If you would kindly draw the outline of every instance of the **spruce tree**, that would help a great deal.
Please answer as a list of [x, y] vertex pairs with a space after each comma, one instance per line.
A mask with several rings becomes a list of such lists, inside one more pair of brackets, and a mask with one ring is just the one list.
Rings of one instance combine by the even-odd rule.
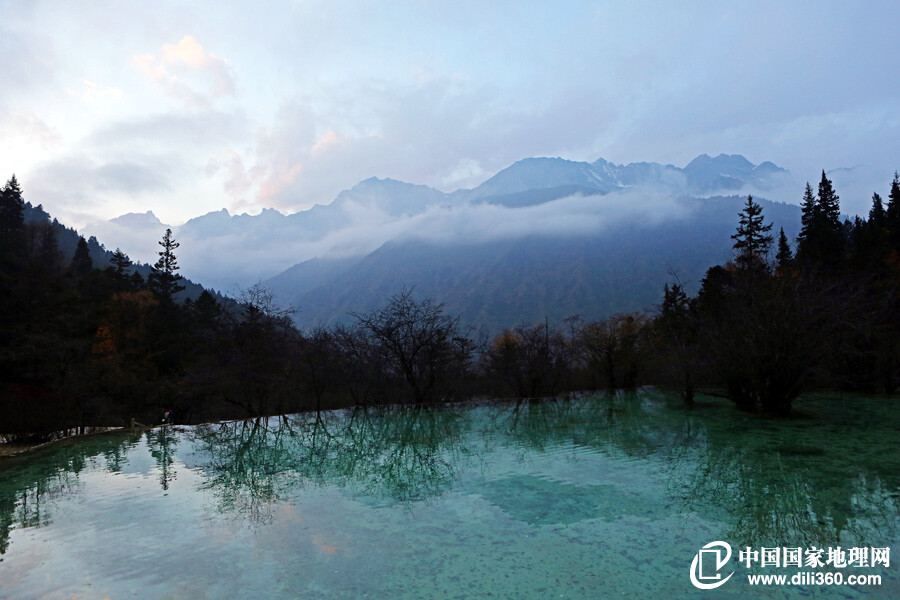
[[798, 239], [799, 248], [803, 249], [807, 244], [809, 238], [814, 228], [814, 224], [817, 220], [818, 205], [810, 184], [807, 182], [801, 206], [801, 230]]
[[895, 170], [888, 203], [885, 213], [885, 225], [888, 230], [889, 237], [892, 249], [896, 251], [900, 252], [900, 178]]
[[160, 258], [151, 269], [148, 281], [151, 290], [158, 294], [165, 301], [171, 301], [173, 295], [186, 288], [178, 283], [183, 277], [176, 272], [181, 268], [177, 264], [177, 260], [174, 251], [181, 245], [173, 239], [171, 228], [167, 229], [162, 239], [158, 244], [164, 249], [158, 253]]
[[664, 286], [664, 296], [660, 311], [661, 318], [665, 321], [670, 321], [679, 319], [684, 317], [689, 310], [690, 302], [688, 297], [680, 284], [674, 283], [671, 288], [670, 288], [667, 282]]
[[793, 259], [792, 251], [788, 240], [782, 228], [780, 228], [777, 245], [778, 247], [776, 257], [776, 268], [781, 273], [787, 273], [790, 269]]
[[819, 226], [821, 260], [826, 264], [833, 266], [839, 262], [844, 250], [844, 229], [840, 217], [839, 197], [833, 189], [832, 182], [828, 179], [824, 170], [819, 186], [818, 201], [819, 208], [818, 213], [821, 222]]
[[0, 233], [5, 234], [13, 233], [21, 230], [24, 225], [24, 204], [21, 188], [14, 174], [0, 192]]
[[817, 256], [818, 252], [816, 246], [817, 239], [816, 230], [816, 225], [820, 221], [819, 214], [819, 205], [809, 182], [807, 182], [801, 206], [801, 231], [797, 238], [797, 257], [799, 262], [806, 264], [813, 262], [813, 258]]
[[831, 229], [836, 231], [841, 228], [839, 197], [834, 190], [832, 183], [827, 177], [823, 169], [821, 179], [818, 190], [818, 196], [819, 212], [821, 216]]
[[110, 259], [111, 264], [113, 265], [116, 277], [123, 280], [126, 276], [125, 270], [132, 266], [132, 262], [128, 256], [117, 247], [113, 255]]
[[862, 233], [859, 237], [856, 250], [859, 256], [860, 267], [869, 270], [873, 269], [878, 270], [883, 266], [883, 262], [888, 250], [888, 235], [886, 227], [886, 214], [880, 194], [873, 193], [872, 206], [869, 212], [868, 220], [862, 223]]
[[82, 276], [88, 274], [92, 270], [93, 266], [92, 260], [90, 256], [89, 249], [87, 242], [83, 236], [80, 236], [71, 264], [71, 269], [74, 274]]
[[62, 263], [62, 255], [59, 249], [57, 237], [53, 224], [49, 223], [41, 224], [41, 242], [39, 256], [40, 262], [47, 268], [52, 271], [59, 269]]
[[735, 234], [730, 237], [735, 240], [733, 247], [738, 253], [736, 260], [739, 267], [746, 269], [757, 268], [765, 265], [765, 257], [773, 240], [772, 236], [767, 233], [772, 229], [773, 224], [763, 225], [762, 207], [753, 201], [752, 196], [748, 196], [747, 203], [739, 214], [739, 225]]
[[820, 265], [834, 267], [839, 263], [844, 250], [844, 239], [845, 229], [840, 218], [839, 196], [835, 192], [831, 183], [823, 170], [818, 195], [814, 197], [811, 186], [807, 183], [801, 207], [801, 232], [798, 238], [798, 247], [797, 256], [805, 266]]
[[868, 223], [870, 226], [881, 227], [885, 227], [885, 212], [882, 199], [879, 194], [875, 193], [874, 192], [872, 200], [873, 202], [872, 207], [869, 212]]

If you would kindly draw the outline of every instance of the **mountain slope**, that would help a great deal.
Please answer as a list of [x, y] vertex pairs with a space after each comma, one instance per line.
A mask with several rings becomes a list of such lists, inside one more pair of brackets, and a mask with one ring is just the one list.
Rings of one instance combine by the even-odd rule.
[[[663, 284], [677, 276], [694, 291], [707, 268], [731, 258], [731, 239], [737, 217], [745, 198], [735, 197], [684, 200], [692, 206], [687, 217], [654, 225], [618, 228], [599, 235], [537, 235], [478, 243], [437, 244], [419, 240], [391, 241], [360, 260], [343, 262], [308, 261], [293, 268], [294, 275], [310, 274], [303, 284], [292, 287], [284, 276], [267, 281], [282, 301], [298, 308], [297, 323], [304, 327], [347, 321], [350, 313], [371, 311], [403, 287], [413, 287], [417, 295], [433, 297], [469, 325], [484, 327], [491, 331], [525, 322], [558, 321], [577, 314], [593, 320], [618, 312], [645, 309], [659, 302]], [[789, 236], [797, 235], [800, 207], [759, 200], [768, 219], [783, 227]]]
[[[68, 265], [71, 261], [81, 236], [77, 231], [60, 223], [43, 210], [42, 206], [35, 207], [26, 201], [23, 212], [25, 222], [35, 224], [50, 223], [55, 233], [59, 250], [63, 258], [63, 264]], [[111, 259], [114, 253], [106, 248], [95, 236], [90, 236], [87, 241], [90, 256], [95, 269], [104, 269], [112, 266]], [[205, 290], [203, 286], [185, 278], [181, 283], [186, 288], [174, 296], [177, 300], [196, 299]], [[145, 213], [132, 213], [123, 216], [130, 218], [141, 227], [153, 227], [153, 221], [159, 222], [151, 211]], [[132, 271], [139, 273], [146, 281], [151, 271], [151, 265], [134, 261]], [[217, 292], [211, 290], [219, 301], [227, 300]]]
[[[309, 259], [362, 258], [389, 241], [430, 231], [434, 236], [472, 244], [471, 238], [526, 237], [543, 227], [539, 220], [556, 223], [558, 229], [585, 229], [590, 222], [601, 228], [607, 206], [610, 214], [623, 211], [624, 193], [639, 192], [632, 202], [658, 202], [658, 197], [709, 196], [724, 188], [728, 194], [775, 188], [791, 178], [788, 172], [770, 163], [755, 165], [740, 155], [722, 155], [713, 158], [703, 154], [683, 168], [655, 163], [634, 163], [619, 165], [600, 158], [592, 163], [552, 158], [528, 158], [516, 162], [473, 189], [445, 193], [429, 187], [387, 179], [370, 178], [339, 194], [333, 202], [288, 215], [267, 208], [257, 215], [231, 215], [225, 209], [198, 217], [173, 230], [181, 245], [179, 258], [183, 273], [218, 289], [231, 290], [273, 277]], [[150, 213], [129, 215], [92, 230], [113, 247], [118, 246], [140, 260], [155, 262], [158, 240], [165, 227]], [[598, 208], [566, 215], [574, 203], [559, 202], [572, 197], [587, 198]], [[498, 211], [483, 210], [481, 222], [464, 219], [472, 208], [498, 207]], [[300, 288], [278, 283], [292, 302]], [[558, 212], [548, 211], [536, 216], [534, 208], [559, 203]], [[321, 284], [328, 269], [320, 269], [310, 279]], [[347, 267], [343, 263], [331, 269], [339, 271]], [[654, 216], [652, 206], [647, 208], [649, 218]]]

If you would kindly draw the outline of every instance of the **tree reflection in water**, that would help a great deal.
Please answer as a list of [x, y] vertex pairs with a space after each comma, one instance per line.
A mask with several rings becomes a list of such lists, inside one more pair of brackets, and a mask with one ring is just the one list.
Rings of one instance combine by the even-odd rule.
[[[214, 511], [254, 523], [272, 522], [279, 504], [297, 501], [303, 487], [331, 487], [368, 502], [409, 505], [434, 498], [451, 489], [473, 463], [489, 474], [494, 457], [512, 452], [528, 457], [570, 447], [574, 453], [603, 454], [647, 470], [664, 491], [657, 518], [692, 514], [723, 525], [723, 537], [739, 546], [880, 545], [897, 537], [900, 457], [888, 449], [896, 421], [889, 408], [871, 400], [854, 406], [852, 422], [846, 405], [822, 403], [820, 418], [803, 421], [769, 420], [736, 411], [723, 402], [711, 407], [699, 396], [694, 410], [683, 407], [677, 397], [650, 392], [555, 400], [444, 407], [382, 407], [230, 422], [177, 430], [166, 428], [146, 432], [145, 441], [165, 491], [176, 477], [177, 453], [188, 452], [201, 489], [212, 495]], [[11, 528], [44, 526], [54, 518], [54, 506], [81, 490], [81, 473], [88, 468], [119, 474], [138, 445], [143, 434], [117, 434], [64, 442], [27, 457], [0, 460], [0, 554], [7, 552]]]
[[101, 464], [111, 471], [120, 470], [129, 449], [134, 447], [140, 438], [140, 434], [124, 435], [100, 435], [79, 439], [68, 439], [26, 455], [7, 457], [0, 460], [0, 556], [8, 550], [10, 533], [13, 528], [39, 527], [47, 525], [52, 521], [57, 504], [79, 493], [82, 488], [79, 474], [87, 468], [94, 468]]
[[[702, 398], [698, 397], [698, 408], [688, 409], [662, 393], [620, 393], [567, 401], [525, 401], [493, 408], [493, 436], [539, 454], [564, 443], [653, 461], [673, 500], [670, 506], [682, 513], [696, 513], [700, 516], [728, 524], [727, 538], [741, 545], [794, 546], [831, 544], [878, 545], [897, 536], [900, 511], [900, 476], [896, 453], [885, 453], [880, 460], [867, 460], [862, 465], [851, 447], [856, 435], [866, 435], [865, 423], [857, 433], [846, 422], [824, 436], [825, 423], [817, 421], [770, 421], [721, 406], [704, 411]], [[796, 436], [800, 437], [818, 445], [797, 445]], [[869, 432], [871, 444], [877, 434]]]
[[402, 503], [426, 499], [439, 494], [451, 485], [458, 471], [460, 458], [468, 453], [463, 446], [465, 420], [457, 409], [403, 406], [390, 408], [365, 408], [307, 416], [277, 417], [196, 427], [191, 436], [196, 442], [201, 468], [205, 474], [203, 487], [215, 495], [220, 510], [257, 522], [266, 522], [271, 519], [275, 505], [290, 498], [296, 489], [307, 485], [340, 486], [362, 496]]
[[169, 488], [170, 484], [175, 478], [177, 473], [174, 467], [176, 450], [178, 439], [176, 430], [169, 426], [165, 426], [146, 431], [146, 442], [149, 448], [151, 456], [154, 458], [159, 474], [160, 487], [166, 492]]

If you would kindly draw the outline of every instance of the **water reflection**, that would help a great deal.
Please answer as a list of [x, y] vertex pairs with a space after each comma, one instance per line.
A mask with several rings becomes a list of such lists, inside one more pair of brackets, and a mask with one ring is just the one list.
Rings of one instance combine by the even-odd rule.
[[[568, 444], [644, 460], [656, 466], [673, 501], [667, 505], [683, 514], [694, 513], [729, 524], [724, 536], [740, 545], [795, 546], [839, 542], [856, 545], [876, 545], [897, 537], [900, 511], [900, 473], [891, 406], [845, 404], [841, 410], [813, 420], [767, 421], [719, 406], [706, 413], [701, 409], [688, 410], [662, 395], [640, 393], [620, 394], [567, 402], [522, 402], [512, 407], [498, 406], [494, 410], [495, 437], [537, 453]], [[872, 409], [883, 419], [870, 415], [867, 423], [851, 425], [842, 412]]]
[[[8, 552], [11, 529], [44, 526], [55, 518], [54, 506], [81, 493], [81, 476], [86, 469], [120, 474], [139, 453], [149, 453], [160, 488], [169, 492], [182, 468], [197, 474], [198, 491], [208, 497], [214, 513], [258, 524], [273, 523], [282, 504], [298, 502], [303, 489], [330, 488], [371, 505], [412, 505], [441, 496], [458, 485], [464, 472], [486, 473], [476, 492], [517, 520], [530, 523], [566, 525], [593, 519], [614, 520], [626, 515], [657, 519], [696, 515], [723, 524], [722, 536], [738, 546], [799, 546], [816, 544], [881, 545], [897, 536], [900, 472], [894, 438], [897, 420], [890, 407], [869, 399], [851, 404], [820, 401], [815, 420], [768, 421], [740, 413], [723, 404], [688, 411], [675, 399], [654, 392], [474, 406], [374, 408], [216, 424], [178, 430], [163, 428], [140, 434], [107, 435], [58, 444], [30, 457], [0, 460], [0, 554]], [[638, 468], [662, 488], [661, 496], [650, 501], [629, 495], [619, 472], [581, 482], [569, 482], [524, 474], [490, 477], [492, 465], [502, 455], [512, 453], [527, 461], [561, 450], [617, 458], [618, 469]]]
[[127, 460], [126, 455], [137, 442], [139, 435], [100, 435], [76, 440], [68, 439], [25, 456], [6, 457], [0, 460], [0, 556], [8, 551], [10, 531], [14, 528], [39, 527], [49, 524], [53, 519], [57, 504], [78, 494], [82, 488], [79, 476], [85, 469], [94, 468], [102, 463], [104, 468], [110, 471], [118, 471]]
[[[897, 536], [898, 505], [896, 472], [888, 479], [880, 464], [860, 461], [851, 451], [856, 432], [849, 431], [829, 439], [816, 430], [816, 424], [784, 423], [778, 428], [770, 428], [761, 435], [754, 435], [728, 428], [706, 428], [706, 439], [696, 447], [695, 467], [684, 475], [684, 507], [702, 512], [710, 503], [728, 512], [730, 525], [729, 538], [735, 540], [752, 540], [755, 544], [771, 546], [808, 545], [845, 541], [853, 545], [878, 545]], [[884, 456], [881, 461], [896, 465], [895, 456]], [[873, 431], [871, 443], [878, 444]]]
[[269, 522], [276, 504], [292, 497], [298, 489], [310, 485], [338, 485], [356, 495], [395, 502], [420, 501], [439, 494], [451, 486], [459, 467], [460, 458], [468, 453], [463, 443], [467, 422], [458, 410], [414, 407], [360, 409], [308, 416], [277, 417], [196, 427], [188, 436], [197, 448], [198, 465], [204, 474], [203, 488], [215, 495], [220, 511], [236, 514], [255, 522]]

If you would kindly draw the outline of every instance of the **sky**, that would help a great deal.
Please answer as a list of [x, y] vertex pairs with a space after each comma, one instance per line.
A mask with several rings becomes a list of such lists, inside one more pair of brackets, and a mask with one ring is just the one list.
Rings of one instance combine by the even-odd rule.
[[651, 161], [683, 166], [698, 154], [740, 153], [756, 164], [768, 160], [790, 170], [799, 181], [817, 181], [823, 169], [839, 174], [844, 212], [866, 212], [873, 190], [886, 196], [894, 170], [900, 169], [900, 2], [881, 2], [504, 2], [391, 2], [327, 0], [247, 2], [0, 1], [0, 177], [18, 176], [26, 198], [75, 228], [130, 212], [152, 211], [164, 222], [174, 225], [224, 207], [234, 214], [272, 208], [288, 213], [331, 202], [338, 193], [369, 177], [392, 178], [449, 191], [475, 186], [519, 158], [556, 155], [574, 160]]

